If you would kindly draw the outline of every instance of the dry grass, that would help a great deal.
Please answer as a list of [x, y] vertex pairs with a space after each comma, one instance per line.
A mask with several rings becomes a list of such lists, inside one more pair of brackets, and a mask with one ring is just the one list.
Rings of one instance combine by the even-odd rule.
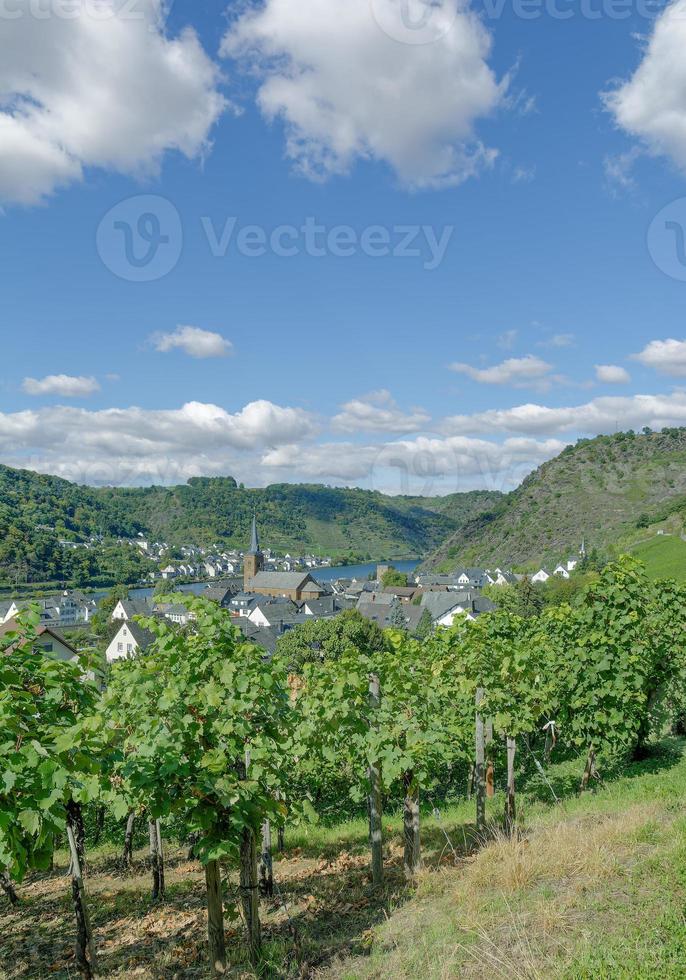
[[624, 882], [635, 864], [652, 850], [646, 828], [658, 826], [663, 834], [677, 816], [667, 817], [658, 804], [640, 803], [614, 814], [595, 814], [534, 824], [525, 836], [513, 840], [498, 831], [483, 851], [463, 861], [458, 869], [422, 876], [415, 901], [401, 910], [377, 932], [375, 954], [368, 960], [340, 961], [320, 973], [322, 980], [365, 978], [452, 980], [456, 978], [501, 978], [509, 980], [543, 980], [564, 975], [568, 963], [580, 945], [602, 941], [603, 920], [598, 917], [597, 899], [609, 896], [620, 905], [619, 913], [608, 916], [607, 929], [621, 928], [621, 908]]

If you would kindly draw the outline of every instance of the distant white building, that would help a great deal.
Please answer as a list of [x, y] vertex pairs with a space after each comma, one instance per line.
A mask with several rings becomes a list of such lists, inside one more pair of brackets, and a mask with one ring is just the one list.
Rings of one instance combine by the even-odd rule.
[[531, 578], [532, 583], [545, 583], [551, 577], [549, 572], [544, 568], [540, 568]]
[[124, 621], [107, 648], [106, 653], [106, 659], [109, 664], [118, 660], [132, 657], [140, 651], [144, 651], [150, 644], [154, 638], [152, 634], [135, 623], [130, 621]]
[[570, 579], [570, 572], [565, 564], [559, 564], [554, 570], [554, 575], [566, 579]]

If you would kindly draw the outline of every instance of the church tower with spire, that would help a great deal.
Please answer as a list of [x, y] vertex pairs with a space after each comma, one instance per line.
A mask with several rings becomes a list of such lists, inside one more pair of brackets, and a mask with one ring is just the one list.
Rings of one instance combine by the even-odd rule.
[[256, 517], [253, 515], [251, 535], [251, 543], [249, 551], [244, 555], [244, 591], [250, 591], [250, 586], [254, 578], [263, 568], [263, 555], [260, 550], [259, 545], [256, 521]]

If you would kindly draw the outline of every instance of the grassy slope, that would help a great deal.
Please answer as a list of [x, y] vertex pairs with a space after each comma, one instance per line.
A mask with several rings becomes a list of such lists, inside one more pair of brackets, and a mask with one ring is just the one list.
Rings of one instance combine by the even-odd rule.
[[657, 536], [637, 544], [631, 548], [631, 552], [645, 563], [648, 574], [651, 578], [673, 578], [681, 582], [686, 581], [686, 543], [678, 536]]
[[461, 564], [491, 564], [514, 565], [557, 561], [577, 552], [583, 536], [588, 546], [611, 552], [618, 541], [635, 531], [638, 519], [645, 514], [658, 521], [670, 505], [682, 505], [682, 517], [686, 507], [686, 429], [674, 429], [661, 433], [633, 436], [622, 433], [583, 441], [542, 466], [527, 478], [519, 488], [502, 500], [490, 514], [480, 515], [456, 532], [436, 551], [427, 564], [446, 568]]
[[[576, 797], [581, 761], [552, 766], [549, 776], [562, 805], [552, 807], [549, 790], [537, 776], [529, 779], [520, 798], [522, 836], [516, 843], [497, 838], [479, 851], [474, 849], [473, 804], [462, 802], [422, 821], [426, 868], [415, 890], [402, 882], [400, 816], [385, 816], [387, 885], [383, 893], [373, 894], [368, 881], [367, 825], [361, 819], [329, 828], [320, 826], [288, 833], [286, 854], [275, 862], [275, 876], [289, 913], [280, 900], [264, 904], [266, 978], [317, 977], [321, 980], [493, 978], [677, 978], [686, 974], [686, 742], [670, 739], [655, 758], [626, 768], [595, 793]], [[169, 980], [207, 977], [202, 873], [181, 851], [168, 848], [168, 896], [163, 906], [151, 902], [143, 849], [131, 874], [118, 872], [109, 846], [92, 855], [88, 883], [103, 978]], [[55, 876], [37, 876], [20, 888], [23, 906], [14, 912], [0, 900], [0, 975], [5, 980], [52, 976], [65, 980], [74, 975], [72, 956], [72, 915], [63, 855]], [[245, 962], [240, 925], [226, 924], [234, 977], [253, 977]], [[502, 810], [502, 796], [498, 795], [488, 811], [496, 818]], [[235, 895], [235, 874], [228, 875], [227, 895]], [[297, 951], [292, 938], [292, 924], [299, 935]]]
[[514, 842], [501, 836], [456, 869], [423, 876], [414, 898], [376, 931], [370, 957], [337, 961], [323, 976], [338, 980], [387, 977], [430, 980], [453, 978], [623, 978], [684, 977], [686, 971], [686, 757], [682, 742], [676, 756], [667, 755], [629, 768], [624, 778], [582, 798], [568, 798], [560, 807], [543, 811], [539, 805], [529, 806], [523, 815], [527, 833]]

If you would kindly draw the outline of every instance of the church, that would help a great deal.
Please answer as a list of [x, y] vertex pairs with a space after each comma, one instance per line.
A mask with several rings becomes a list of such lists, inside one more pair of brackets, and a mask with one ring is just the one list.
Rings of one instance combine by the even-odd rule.
[[259, 546], [256, 519], [253, 516], [250, 550], [244, 555], [244, 592], [273, 597], [286, 597], [295, 602], [318, 599], [326, 594], [326, 590], [309, 574], [304, 572], [280, 572], [264, 571], [264, 558]]

